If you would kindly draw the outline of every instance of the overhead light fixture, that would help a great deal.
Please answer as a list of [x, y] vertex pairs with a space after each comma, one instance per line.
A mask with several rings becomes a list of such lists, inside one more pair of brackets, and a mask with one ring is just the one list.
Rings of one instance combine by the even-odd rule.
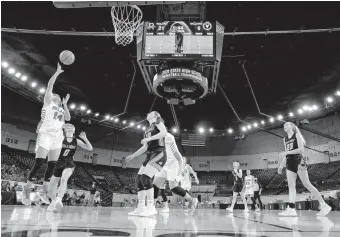
[[9, 66], [7, 62], [2, 62], [2, 66], [5, 68], [7, 68]]
[[204, 133], [205, 129], [204, 131], [204, 128], [201, 127], [197, 130], [199, 130], [199, 133]]
[[244, 126], [240, 129], [244, 132], [247, 131], [247, 127]]
[[119, 120], [120, 119], [116, 118], [114, 120], [115, 123], [119, 122]]
[[140, 129], [141, 127], [141, 125], [137, 125], [137, 129]]
[[255, 128], [258, 127], [258, 124], [255, 122], [253, 125]]
[[84, 111], [85, 109], [86, 111], [86, 106], [82, 105], [81, 104], [80, 110]]
[[107, 114], [105, 117], [106, 120], [109, 120], [110, 118], [109, 114], [108, 116]]
[[125, 120], [121, 123], [126, 124], [126, 120]]
[[90, 108], [89, 111], [88, 109], [86, 113], [88, 114], [92, 113], [91, 112]]
[[293, 117], [294, 115], [291, 111], [289, 114], [290, 117]]
[[21, 76], [21, 72], [20, 74], [19, 72], [14, 75], [18, 78]]
[[262, 119], [261, 124], [264, 125], [265, 123], [264, 119], [263, 121]]
[[213, 130], [215, 129], [211, 128], [209, 130], [211, 133], [215, 131]]
[[177, 133], [178, 131], [176, 127], [173, 127], [172, 130], [173, 133]]
[[336, 91], [335, 95], [338, 96], [340, 96], [340, 90]]
[[145, 125], [144, 127], [143, 125], [142, 130], [145, 131], [146, 129]]
[[32, 88], [34, 88], [38, 85], [37, 84], [36, 82], [32, 82], [31, 85]]
[[326, 98], [326, 100], [328, 103], [332, 103], [333, 102], [333, 98], [329, 96], [329, 97]]
[[15, 73], [15, 69], [11, 68], [9, 68], [8, 71], [8, 73], [13, 74]]
[[98, 117], [99, 115], [99, 113], [96, 113], [95, 116]]
[[282, 120], [283, 118], [283, 116], [282, 115], [278, 115], [277, 118], [278, 120]]
[[305, 111], [308, 111], [309, 107], [308, 105], [305, 105], [301, 108]]
[[114, 117], [111, 117], [110, 120], [113, 121]]
[[271, 117], [269, 120], [271, 123], [274, 123], [274, 118]]
[[247, 129], [251, 129], [251, 125], [247, 125]]
[[232, 134], [233, 133], [233, 129], [231, 128], [230, 128], [227, 130], [229, 134]]
[[130, 126], [132, 127], [136, 124], [134, 122], [130, 122]]
[[300, 115], [303, 114], [303, 110], [302, 109], [298, 109], [298, 112]]
[[45, 92], [45, 88], [42, 88], [38, 91], [42, 94]]
[[21, 79], [22, 81], [26, 81], [27, 80], [27, 76], [22, 76]]
[[70, 109], [75, 109], [76, 107], [76, 105], [75, 104], [71, 104], [70, 107]]

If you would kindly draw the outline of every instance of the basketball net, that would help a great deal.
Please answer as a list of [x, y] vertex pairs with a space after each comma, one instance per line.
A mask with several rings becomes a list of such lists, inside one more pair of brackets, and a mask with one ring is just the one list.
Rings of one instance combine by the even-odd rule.
[[112, 7], [111, 12], [111, 14], [115, 31], [115, 41], [117, 44], [125, 46], [133, 41], [133, 35], [135, 30], [136, 30], [139, 25], [143, 15], [141, 10], [138, 6], [130, 5], [132, 6]]

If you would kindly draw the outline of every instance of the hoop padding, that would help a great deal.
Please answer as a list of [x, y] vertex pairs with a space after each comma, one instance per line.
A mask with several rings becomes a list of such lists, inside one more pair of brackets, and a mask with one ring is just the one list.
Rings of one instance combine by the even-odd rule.
[[143, 15], [141, 9], [136, 6], [132, 5], [130, 6], [112, 7], [111, 12], [111, 14], [115, 31], [115, 41], [117, 44], [125, 46], [125, 45], [130, 44], [133, 40], [134, 31], [136, 30], [140, 23], [142, 19]]

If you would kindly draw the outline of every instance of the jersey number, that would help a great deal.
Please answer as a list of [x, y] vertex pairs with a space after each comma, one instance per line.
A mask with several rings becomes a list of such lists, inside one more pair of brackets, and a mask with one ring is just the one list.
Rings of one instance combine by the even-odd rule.
[[54, 115], [53, 119], [56, 120], [57, 120], [61, 121], [63, 117], [62, 113], [61, 115], [58, 115], [58, 112], [55, 112]]
[[286, 146], [287, 150], [289, 151], [293, 149], [293, 143], [287, 143]]
[[64, 157], [68, 155], [70, 151], [70, 149], [66, 149], [63, 154]]

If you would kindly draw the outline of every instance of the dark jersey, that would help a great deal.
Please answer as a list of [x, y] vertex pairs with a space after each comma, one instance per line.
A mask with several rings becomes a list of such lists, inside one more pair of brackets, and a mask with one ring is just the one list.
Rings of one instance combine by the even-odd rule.
[[[148, 151], [152, 151], [160, 148], [164, 148], [165, 146], [165, 142], [163, 137], [162, 139], [154, 140], [148, 142]], [[152, 123], [149, 128], [145, 131], [144, 138], [150, 137], [155, 135], [159, 133], [160, 131], [157, 127], [155, 123]]]
[[[296, 136], [296, 133], [294, 133], [291, 138], [287, 138], [289, 137], [287, 136], [284, 138], [285, 142], [286, 150], [289, 151], [298, 149], [298, 144]], [[287, 155], [287, 159], [288, 158], [299, 156], [302, 156], [299, 154], [294, 154], [292, 155]]]
[[62, 163], [73, 162], [73, 158], [76, 151], [77, 145], [77, 139], [75, 138], [73, 138], [71, 142], [68, 142], [66, 137], [63, 142], [61, 152], [58, 161], [58, 163]]
[[[234, 183], [243, 183], [243, 178], [240, 178], [234, 171], [233, 169], [232, 173], [234, 177]], [[240, 170], [237, 171], [240, 172]]]

